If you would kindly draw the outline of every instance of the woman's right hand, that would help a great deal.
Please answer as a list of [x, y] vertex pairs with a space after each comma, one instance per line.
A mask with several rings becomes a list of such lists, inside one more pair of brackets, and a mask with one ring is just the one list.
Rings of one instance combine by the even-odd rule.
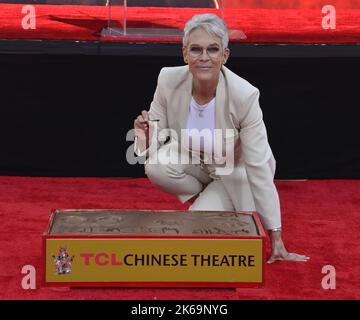
[[135, 119], [134, 123], [135, 135], [139, 138], [143, 140], [149, 141], [149, 137], [151, 129], [152, 129], [152, 124], [150, 120], [149, 122], [149, 114], [147, 111], [143, 110], [139, 116]]

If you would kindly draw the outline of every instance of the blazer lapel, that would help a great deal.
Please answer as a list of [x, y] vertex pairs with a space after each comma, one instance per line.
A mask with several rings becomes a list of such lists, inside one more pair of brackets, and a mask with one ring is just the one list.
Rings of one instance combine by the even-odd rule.
[[178, 94], [176, 98], [177, 102], [176, 114], [175, 116], [177, 120], [176, 122], [176, 126], [175, 131], [176, 129], [179, 139], [181, 136], [181, 129], [186, 129], [187, 125], [187, 121], [189, 112], [190, 105], [192, 93], [192, 75], [189, 71], [187, 77], [181, 85], [181, 87], [177, 90]]
[[223, 71], [225, 67], [223, 67], [220, 73], [218, 87], [217, 85], [216, 95], [215, 128], [220, 129], [230, 129], [235, 130], [234, 135], [236, 132], [236, 126], [233, 122], [231, 108], [229, 99], [229, 95], [227, 90], [228, 86], [227, 85], [225, 76]]
[[215, 127], [216, 129], [220, 129], [231, 128], [231, 124], [230, 127], [226, 120], [226, 116], [224, 116], [229, 114], [227, 99], [226, 94], [225, 79], [222, 71], [221, 71], [219, 76], [219, 80], [216, 91], [215, 106], [216, 109], [215, 114]]
[[219, 129], [215, 133], [214, 154], [214, 158], [216, 162], [221, 160], [223, 155], [227, 151], [226, 147], [228, 143], [235, 143], [235, 136], [234, 127], [230, 119], [229, 102], [226, 87], [226, 81], [222, 69], [219, 76], [219, 80], [216, 92], [216, 98], [215, 100], [216, 104], [215, 109], [215, 129]]

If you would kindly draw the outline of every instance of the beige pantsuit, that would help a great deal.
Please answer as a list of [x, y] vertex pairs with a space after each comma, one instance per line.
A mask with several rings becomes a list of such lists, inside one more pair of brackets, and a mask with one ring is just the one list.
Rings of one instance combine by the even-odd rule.
[[[231, 174], [218, 174], [217, 165], [175, 164], [152, 164], [149, 160], [145, 166], [145, 172], [153, 183], [169, 193], [177, 195], [183, 203], [197, 194], [200, 194], [190, 208], [192, 210], [234, 210], [239, 211], [256, 210], [260, 215], [261, 220], [265, 228], [270, 229], [281, 227], [281, 219], [279, 197], [273, 180], [275, 171], [275, 160], [268, 142], [266, 130], [262, 117], [262, 112], [259, 105], [259, 90], [252, 85], [223, 66], [221, 70], [216, 93], [216, 103], [215, 127], [219, 129], [229, 129], [232, 134], [224, 136], [223, 141], [225, 145], [231, 141], [234, 145], [233, 152], [235, 167]], [[148, 153], [148, 160], [156, 156], [151, 150], [164, 150], [171, 148], [177, 148], [177, 152], [181, 153], [183, 149], [178, 147], [181, 143], [181, 129], [185, 129], [190, 105], [192, 82], [192, 75], [189, 70], [188, 66], [162, 68], [159, 76], [157, 86], [149, 112], [150, 118], [159, 119], [158, 130], [169, 128], [173, 129], [176, 134], [169, 132], [170, 142], [164, 143], [164, 139], [157, 137], [153, 135], [150, 148], [145, 151], [144, 142], [138, 139], [135, 147], [138, 154]], [[220, 156], [215, 153], [214, 158]]]

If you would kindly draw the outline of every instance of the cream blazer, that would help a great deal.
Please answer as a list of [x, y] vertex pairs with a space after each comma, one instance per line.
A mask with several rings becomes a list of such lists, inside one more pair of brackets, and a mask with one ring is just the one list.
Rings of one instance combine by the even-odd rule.
[[[215, 128], [220, 129], [232, 129], [233, 134], [224, 138], [225, 140], [234, 139], [235, 145], [235, 167], [231, 175], [221, 175], [220, 178], [231, 197], [235, 205], [236, 210], [256, 210], [259, 214], [265, 228], [270, 229], [281, 227], [281, 218], [279, 198], [274, 182], [275, 160], [268, 142], [267, 134], [259, 104], [259, 90], [224, 66], [222, 66], [216, 92], [216, 105]], [[166, 67], [161, 70], [158, 79], [157, 87], [149, 111], [150, 118], [160, 120], [157, 124], [159, 130], [170, 128], [176, 131], [178, 137], [181, 137], [181, 129], [186, 129], [192, 91], [192, 75], [187, 65], [178, 67]], [[161, 147], [164, 139], [156, 142], [157, 148]], [[248, 192], [244, 192], [245, 188], [250, 189], [251, 199]], [[245, 179], [247, 183], [243, 184]]]

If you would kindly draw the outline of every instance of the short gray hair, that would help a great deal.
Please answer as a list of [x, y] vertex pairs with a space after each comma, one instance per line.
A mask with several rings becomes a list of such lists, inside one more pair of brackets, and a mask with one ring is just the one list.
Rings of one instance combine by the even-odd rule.
[[223, 48], [227, 48], [229, 42], [229, 38], [228, 31], [227, 27], [223, 20], [214, 14], [196, 14], [186, 23], [184, 28], [183, 45], [185, 48], [188, 44], [189, 36], [191, 32], [198, 28], [202, 28], [211, 35], [217, 37], [221, 39]]

